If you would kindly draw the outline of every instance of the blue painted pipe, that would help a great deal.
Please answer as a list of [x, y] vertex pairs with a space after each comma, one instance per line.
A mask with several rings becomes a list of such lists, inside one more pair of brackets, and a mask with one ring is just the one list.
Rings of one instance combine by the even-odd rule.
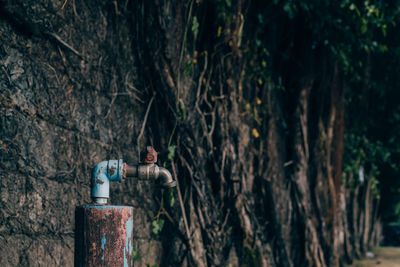
[[94, 167], [93, 173], [91, 181], [91, 196], [94, 202], [98, 204], [106, 204], [109, 197], [109, 181], [121, 181], [123, 176], [123, 160], [121, 159], [119, 160], [113, 160], [103, 161], [98, 164]]

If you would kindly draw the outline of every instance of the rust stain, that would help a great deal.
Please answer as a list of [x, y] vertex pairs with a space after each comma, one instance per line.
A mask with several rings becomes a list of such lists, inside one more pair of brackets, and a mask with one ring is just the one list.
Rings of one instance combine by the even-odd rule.
[[154, 156], [150, 154], [146, 155], [146, 157], [145, 162], [148, 163], [152, 163], [154, 159]]
[[155, 149], [151, 146], [149, 146], [145, 148], [147, 149], [143, 151], [142, 151], [141, 155], [142, 163], [148, 163], [146, 164], [156, 163], [157, 161], [157, 153]]
[[[128, 266], [132, 266], [132, 255], [127, 255], [126, 246], [126, 241], [128, 241], [129, 246], [133, 246], [132, 236], [128, 237], [126, 226], [128, 221], [133, 219], [133, 209], [130, 207], [123, 207], [103, 206], [103, 208], [81, 207], [83, 215], [81, 221], [77, 221], [77, 225], [82, 231], [82, 237], [77, 236], [82, 240], [80, 242], [81, 246], [80, 251], [82, 251], [82, 266], [124, 266], [124, 256]], [[102, 239], [105, 235], [107, 241], [102, 243]]]
[[113, 175], [115, 171], [115, 167], [112, 167], [108, 169], [108, 173], [111, 175]]
[[104, 184], [103, 180], [102, 182], [98, 177], [96, 180], [96, 183], [100, 184]]
[[126, 179], [126, 174], [127, 164], [125, 163], [123, 163], [122, 172], [122, 179]]

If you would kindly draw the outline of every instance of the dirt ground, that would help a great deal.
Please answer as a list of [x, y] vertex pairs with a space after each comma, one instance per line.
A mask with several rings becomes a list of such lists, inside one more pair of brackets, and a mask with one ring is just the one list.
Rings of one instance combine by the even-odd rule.
[[377, 266], [382, 267], [400, 267], [400, 247], [377, 247], [372, 251], [375, 255], [375, 257], [370, 259], [364, 258], [366, 259], [358, 260], [354, 261], [353, 265], [350, 266], [353, 267], [373, 267]]

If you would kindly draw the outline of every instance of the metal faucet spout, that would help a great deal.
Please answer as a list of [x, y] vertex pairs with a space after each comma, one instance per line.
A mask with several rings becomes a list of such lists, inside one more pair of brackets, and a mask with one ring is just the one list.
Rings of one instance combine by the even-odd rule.
[[159, 167], [159, 176], [160, 182], [162, 186], [167, 188], [174, 187], [176, 186], [176, 182], [172, 177], [171, 173], [166, 169], [162, 167]]

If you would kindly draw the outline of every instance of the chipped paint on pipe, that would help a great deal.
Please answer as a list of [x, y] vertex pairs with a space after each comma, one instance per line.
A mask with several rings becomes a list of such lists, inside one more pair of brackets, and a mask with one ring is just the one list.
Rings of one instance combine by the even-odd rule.
[[130, 217], [126, 223], [126, 228], [127, 232], [126, 236], [124, 252], [124, 266], [128, 266], [127, 258], [126, 255], [132, 255], [133, 250], [132, 241], [133, 220], [132, 218], [131, 218]]
[[94, 202], [98, 204], [106, 204], [109, 197], [109, 181], [122, 181], [123, 165], [123, 160], [121, 159], [119, 160], [113, 160], [103, 161], [98, 164], [94, 167], [91, 182], [91, 196]]
[[133, 238], [133, 208], [128, 206], [109, 206], [88, 205], [84, 206], [80, 206], [76, 208], [75, 233], [75, 266], [132, 266]]
[[[101, 240], [101, 246], [103, 251], [102, 260], [104, 260], [105, 247], [106, 241], [106, 233], [104, 233], [104, 235], [102, 239]], [[105, 215], [104, 217], [104, 221], [106, 219]]]

